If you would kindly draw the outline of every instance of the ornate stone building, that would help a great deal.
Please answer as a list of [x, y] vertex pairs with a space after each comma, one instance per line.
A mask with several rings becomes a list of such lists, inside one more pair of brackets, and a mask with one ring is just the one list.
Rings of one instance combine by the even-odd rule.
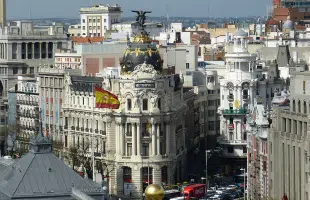
[[[65, 82], [65, 98], [62, 108], [65, 118], [63, 123], [65, 127], [64, 139], [66, 147], [75, 146], [79, 147], [93, 141], [92, 145], [95, 149], [96, 162], [104, 162], [108, 168], [112, 168], [109, 181], [109, 189], [113, 194], [124, 195], [141, 196], [146, 186], [151, 183], [164, 184], [171, 184], [183, 178], [186, 149], [185, 142], [185, 134], [186, 130], [184, 116], [187, 111], [187, 106], [183, 99], [183, 75], [166, 75], [162, 73], [162, 62], [157, 49], [144, 30], [142, 25], [139, 33], [135, 38], [134, 42], [129, 45], [122, 62], [122, 69], [120, 77], [112, 79], [108, 78], [73, 76], [66, 75]], [[93, 91], [94, 86], [99, 86], [119, 97], [120, 107], [116, 109], [95, 108], [95, 99]]]

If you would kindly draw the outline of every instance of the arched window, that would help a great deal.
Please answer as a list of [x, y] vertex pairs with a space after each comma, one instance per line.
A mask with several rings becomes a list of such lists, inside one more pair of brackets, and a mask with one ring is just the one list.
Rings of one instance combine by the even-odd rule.
[[295, 100], [293, 100], [292, 105], [292, 111], [295, 112], [296, 112], [296, 105]]
[[303, 110], [304, 114], [307, 114], [307, 104], [305, 100], [303, 103]]
[[132, 183], [132, 171], [130, 167], [123, 167], [123, 178], [124, 184], [127, 183]]
[[168, 167], [167, 166], [163, 166], [161, 169], [161, 173], [162, 183], [168, 184]]
[[301, 103], [299, 99], [298, 102], [298, 113], [301, 113]]

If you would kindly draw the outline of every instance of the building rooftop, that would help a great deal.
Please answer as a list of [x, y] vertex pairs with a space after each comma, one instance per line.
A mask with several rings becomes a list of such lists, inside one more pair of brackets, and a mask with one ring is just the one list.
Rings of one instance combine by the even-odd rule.
[[72, 188], [76, 188], [90, 196], [99, 197], [103, 197], [103, 192], [101, 186], [87, 180], [83, 178], [55, 156], [52, 152], [52, 142], [50, 138], [44, 138], [40, 136], [35, 136], [30, 139], [30, 152], [4, 170], [0, 172], [0, 200], [17, 199], [15, 198], [24, 199], [73, 199], [71, 196]]
[[104, 37], [82, 37], [74, 36], [76, 37], [72, 37], [72, 41], [78, 44], [89, 43], [97, 43], [102, 42], [104, 41]]

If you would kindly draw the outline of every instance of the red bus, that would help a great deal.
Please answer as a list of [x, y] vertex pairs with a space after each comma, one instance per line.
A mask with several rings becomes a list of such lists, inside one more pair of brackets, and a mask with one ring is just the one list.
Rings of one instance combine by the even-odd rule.
[[206, 185], [204, 184], [193, 184], [191, 185], [185, 186], [183, 191], [184, 197], [186, 200], [190, 200], [191, 198], [195, 198], [199, 199], [204, 198], [206, 194], [205, 195], [205, 191]]

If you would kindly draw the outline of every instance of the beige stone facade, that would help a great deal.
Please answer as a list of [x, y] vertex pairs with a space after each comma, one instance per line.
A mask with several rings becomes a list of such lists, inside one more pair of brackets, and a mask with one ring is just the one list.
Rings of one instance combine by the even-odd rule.
[[269, 196], [275, 199], [281, 199], [284, 193], [287, 193], [288, 199], [301, 200], [305, 200], [309, 199], [309, 159], [309, 140], [310, 140], [308, 132], [309, 128], [309, 119], [310, 103], [309, 99], [310, 91], [310, 72], [292, 72], [290, 82], [291, 82], [290, 89], [291, 93], [290, 100], [290, 110], [278, 108], [273, 111], [273, 121], [268, 140], [269, 150]]

